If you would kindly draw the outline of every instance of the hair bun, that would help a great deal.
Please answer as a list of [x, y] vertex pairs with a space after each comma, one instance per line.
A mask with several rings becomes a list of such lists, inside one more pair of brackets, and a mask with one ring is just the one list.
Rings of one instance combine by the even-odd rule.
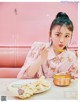
[[69, 19], [68, 15], [67, 14], [63, 12], [59, 12], [56, 16], [56, 18], [62, 18]]

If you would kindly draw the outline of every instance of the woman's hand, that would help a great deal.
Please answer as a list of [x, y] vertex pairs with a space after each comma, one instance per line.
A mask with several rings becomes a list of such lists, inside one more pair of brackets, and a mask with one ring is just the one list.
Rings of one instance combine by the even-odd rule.
[[75, 79], [74, 74], [73, 76], [70, 72], [66, 72], [66, 74], [70, 75], [71, 79]]
[[47, 59], [48, 55], [49, 48], [45, 47], [44, 47], [40, 49], [40, 55], [43, 62]]

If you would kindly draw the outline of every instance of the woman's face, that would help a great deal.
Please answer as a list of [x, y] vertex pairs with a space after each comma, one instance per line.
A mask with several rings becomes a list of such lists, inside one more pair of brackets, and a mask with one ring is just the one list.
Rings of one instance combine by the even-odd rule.
[[72, 32], [68, 30], [66, 26], [65, 25], [61, 26], [58, 25], [56, 26], [52, 29], [51, 36], [53, 43], [53, 48], [55, 48], [57, 50], [61, 50], [70, 43], [71, 38], [72, 34]]

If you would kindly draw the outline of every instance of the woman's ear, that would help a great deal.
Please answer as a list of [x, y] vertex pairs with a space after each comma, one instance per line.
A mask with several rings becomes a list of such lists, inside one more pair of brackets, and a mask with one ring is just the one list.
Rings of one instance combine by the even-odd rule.
[[72, 34], [69, 42], [68, 45], [72, 44], [71, 43], [72, 37]]
[[49, 34], [49, 41], [52, 41], [52, 36], [50, 31]]
[[67, 49], [70, 45], [70, 41], [66, 46]]
[[48, 32], [49, 35], [49, 39], [51, 36], [51, 32], [49, 30], [49, 34]]
[[71, 38], [67, 45], [68, 47], [71, 43]]

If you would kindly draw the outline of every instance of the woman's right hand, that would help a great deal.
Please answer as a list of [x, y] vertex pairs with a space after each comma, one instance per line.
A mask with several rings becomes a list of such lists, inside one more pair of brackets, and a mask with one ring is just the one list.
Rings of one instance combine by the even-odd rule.
[[49, 48], [45, 47], [44, 47], [40, 49], [40, 53], [39, 53], [41, 57], [41, 59], [43, 62], [47, 59], [48, 55]]

